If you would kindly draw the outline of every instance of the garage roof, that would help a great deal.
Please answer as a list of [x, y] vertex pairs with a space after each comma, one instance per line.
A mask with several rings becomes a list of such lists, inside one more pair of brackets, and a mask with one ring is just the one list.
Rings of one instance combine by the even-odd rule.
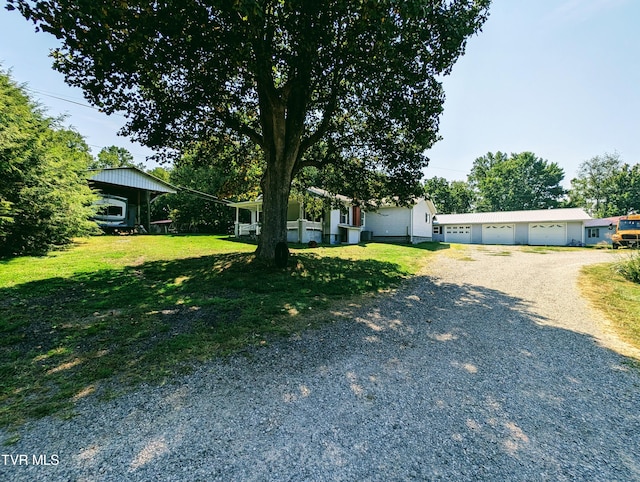
[[438, 214], [434, 220], [434, 223], [439, 225], [452, 224], [476, 224], [501, 223], [553, 222], [570, 221], [584, 221], [592, 218], [582, 209], [578, 208], [564, 208], [562, 209], [532, 210], [524, 211], [512, 211], [458, 214]]

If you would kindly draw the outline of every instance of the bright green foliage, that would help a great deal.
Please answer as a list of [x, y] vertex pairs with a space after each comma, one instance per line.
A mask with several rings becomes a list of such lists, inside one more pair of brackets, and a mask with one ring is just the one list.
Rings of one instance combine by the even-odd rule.
[[576, 178], [572, 180], [570, 194], [572, 204], [585, 208], [593, 217], [606, 217], [626, 214], [633, 210], [640, 210], [640, 165], [636, 164], [632, 166], [623, 163], [618, 153], [611, 154], [606, 153], [585, 161], [581, 164]]
[[174, 168], [165, 172], [168, 177], [167, 181], [181, 188], [177, 194], [164, 195], [152, 204], [152, 218], [157, 219], [172, 219], [181, 230], [188, 230], [218, 234], [228, 234], [232, 228], [235, 218], [235, 210], [211, 198], [210, 196], [223, 200], [244, 200], [255, 199], [259, 194], [259, 188], [262, 165], [261, 157], [255, 146], [245, 142], [240, 145], [234, 145], [229, 139], [221, 140], [214, 139], [194, 150], [177, 161]]
[[612, 203], [619, 214], [627, 214], [631, 211], [640, 212], [640, 164], [636, 164], [632, 166], [624, 164], [614, 178], [613, 182], [616, 187], [611, 197]]
[[[63, 73], [68, 83], [82, 88], [90, 101], [108, 113], [125, 111], [129, 121], [124, 131], [148, 147], [173, 149], [179, 157], [215, 137], [230, 139], [231, 146], [248, 140], [261, 150], [264, 217], [259, 252], [260, 258], [273, 259], [277, 242], [286, 241], [287, 203], [293, 179], [306, 167], [348, 169], [351, 180], [368, 179], [367, 172], [380, 172], [388, 175], [395, 194], [404, 200], [421, 190], [422, 169], [428, 164], [425, 152], [437, 140], [438, 122], [445, 101], [440, 77], [449, 73], [454, 62], [463, 54], [468, 37], [477, 32], [487, 18], [489, 0], [390, 0], [368, 1], [326, 0], [210, 0], [101, 2], [8, 0], [8, 9], [16, 8], [42, 30], [53, 34], [63, 43], [54, 53], [54, 67]], [[327, 150], [321, 157], [312, 147], [322, 142]]]
[[170, 178], [171, 172], [170, 170], [162, 167], [156, 167], [152, 169], [147, 171], [147, 173], [161, 180], [166, 182], [170, 182]]
[[142, 170], [146, 167], [142, 164], [135, 164], [133, 155], [125, 148], [114, 146], [110, 146], [101, 149], [97, 156], [97, 160], [93, 161], [89, 167], [92, 169], [115, 168], [122, 167], [136, 167]]
[[474, 199], [474, 193], [468, 184], [463, 181], [448, 181], [444, 178], [439, 177], [435, 177], [426, 180], [425, 185], [425, 194], [431, 198], [435, 204], [438, 212], [442, 214], [464, 213], [471, 212]]
[[564, 177], [564, 172], [557, 163], [551, 163], [545, 160], [538, 158], [531, 152], [525, 152], [508, 156], [500, 151], [495, 154], [490, 153], [475, 160], [472, 170], [468, 177], [470, 186], [476, 191], [477, 199], [476, 211], [481, 212], [524, 210], [544, 209], [557, 207], [565, 193], [560, 183]]
[[85, 142], [76, 132], [59, 128], [54, 120], [46, 117], [29, 99], [22, 88], [16, 85], [6, 73], [0, 73], [0, 256], [45, 252], [52, 247], [69, 243], [73, 237], [83, 235], [93, 231], [95, 224], [88, 221], [94, 196], [86, 183], [86, 169], [92, 158]]

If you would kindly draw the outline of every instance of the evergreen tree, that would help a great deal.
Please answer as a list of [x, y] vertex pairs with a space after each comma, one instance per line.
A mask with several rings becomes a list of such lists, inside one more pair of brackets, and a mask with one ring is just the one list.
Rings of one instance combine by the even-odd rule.
[[0, 72], [0, 256], [23, 254], [41, 254], [56, 246], [68, 244], [75, 237], [94, 232], [95, 224], [89, 221], [95, 197], [87, 185], [86, 170], [92, 159], [88, 146], [78, 133], [60, 127], [57, 121], [46, 116], [42, 110], [30, 100], [23, 87], [16, 85], [7, 73]]

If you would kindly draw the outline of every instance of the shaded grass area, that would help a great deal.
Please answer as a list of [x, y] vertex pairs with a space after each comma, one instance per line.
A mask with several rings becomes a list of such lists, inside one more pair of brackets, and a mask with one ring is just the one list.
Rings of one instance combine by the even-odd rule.
[[580, 287], [583, 293], [591, 302], [595, 306], [605, 314], [621, 339], [640, 349], [640, 284], [628, 280], [615, 271], [615, 264], [609, 263], [587, 266], [582, 269], [579, 281]]
[[107, 397], [111, 386], [124, 386], [144, 381], [155, 382], [178, 373], [189, 371], [197, 363], [250, 346], [266, 344], [271, 337], [290, 334], [331, 319], [331, 307], [343, 300], [393, 288], [423, 267], [433, 250], [441, 249], [437, 243], [427, 243], [416, 247], [375, 244], [294, 251], [288, 269], [278, 270], [254, 262], [252, 254], [253, 246], [209, 236], [187, 237], [96, 237], [68, 251], [41, 258], [21, 258], [0, 263], [0, 426], [14, 426], [32, 418], [71, 410], [74, 402], [95, 392]]

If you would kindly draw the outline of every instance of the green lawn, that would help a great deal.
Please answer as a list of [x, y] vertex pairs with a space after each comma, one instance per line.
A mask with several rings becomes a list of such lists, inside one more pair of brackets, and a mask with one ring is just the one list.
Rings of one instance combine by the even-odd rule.
[[640, 284], [628, 280], [616, 272], [615, 265], [610, 263], [583, 267], [579, 281], [582, 292], [591, 302], [594, 306], [604, 312], [621, 339], [640, 349]]
[[14, 426], [30, 418], [55, 413], [72, 414], [73, 402], [95, 392], [106, 397], [112, 390], [142, 381], [158, 382], [166, 377], [192, 369], [197, 363], [253, 345], [267, 344], [273, 336], [286, 335], [332, 320], [331, 307], [346, 300], [393, 288], [422, 269], [436, 250], [447, 246], [429, 242], [416, 247], [371, 243], [353, 246], [292, 249], [292, 257], [287, 270], [267, 268], [253, 262], [254, 246], [215, 236], [103, 236], [80, 241], [73, 248], [43, 257], [26, 257], [0, 261], [0, 426]]

